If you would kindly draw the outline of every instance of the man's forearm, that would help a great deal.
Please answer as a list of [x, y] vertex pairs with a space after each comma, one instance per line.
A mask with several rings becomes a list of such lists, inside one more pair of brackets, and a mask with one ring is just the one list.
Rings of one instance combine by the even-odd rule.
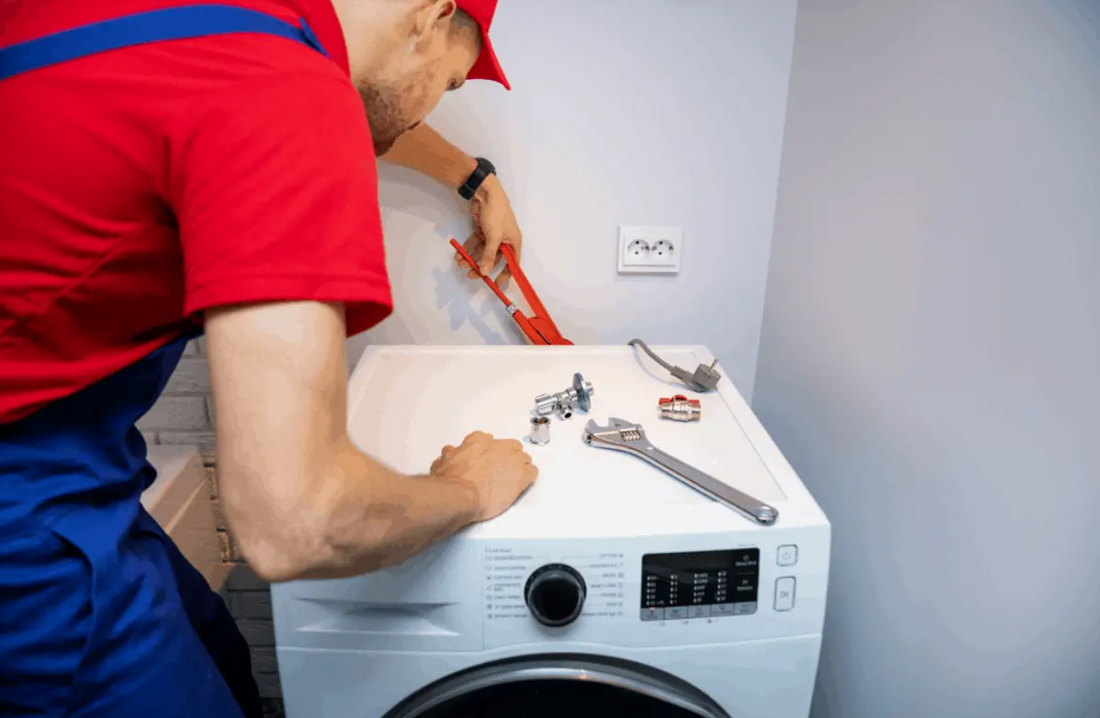
[[477, 491], [467, 484], [428, 476], [405, 476], [391, 471], [345, 442], [344, 448], [339, 452], [312, 508], [316, 515], [323, 517], [318, 524], [325, 543], [320, 554], [314, 558], [311, 567], [301, 573], [301, 578], [335, 578], [366, 573], [399, 564], [474, 522], [478, 509]]
[[381, 158], [387, 162], [409, 168], [431, 177], [442, 184], [456, 190], [463, 184], [477, 166], [477, 161], [450, 143], [425, 123], [418, 127], [402, 135], [390, 150]]
[[210, 310], [206, 317], [207, 346], [216, 415], [220, 494], [230, 530], [255, 572], [273, 582], [309, 576], [347, 576], [395, 564], [472, 522], [478, 512], [476, 489], [457, 481], [403, 476], [356, 450], [347, 435], [345, 326], [342, 307], [306, 301]]

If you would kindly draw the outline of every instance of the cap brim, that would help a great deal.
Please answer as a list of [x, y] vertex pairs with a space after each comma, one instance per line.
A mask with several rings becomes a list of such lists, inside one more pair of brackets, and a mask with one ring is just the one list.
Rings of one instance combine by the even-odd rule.
[[497, 82], [504, 86], [508, 91], [512, 89], [501, 67], [487, 33], [482, 28], [482, 46], [481, 53], [468, 74], [467, 78], [473, 80], [489, 80]]

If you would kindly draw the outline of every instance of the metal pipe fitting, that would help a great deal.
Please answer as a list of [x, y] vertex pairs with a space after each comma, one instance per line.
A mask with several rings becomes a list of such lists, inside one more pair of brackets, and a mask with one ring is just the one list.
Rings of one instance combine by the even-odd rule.
[[569, 419], [573, 414], [574, 407], [586, 412], [591, 408], [591, 398], [594, 393], [593, 383], [584, 380], [580, 373], [575, 373], [572, 387], [557, 393], [541, 395], [535, 398], [535, 411], [537, 416], [547, 416], [556, 412], [561, 419]]
[[531, 442], [536, 445], [545, 445], [550, 443], [550, 418], [543, 416], [531, 417], [530, 424], [531, 424], [530, 437]]
[[663, 398], [659, 400], [660, 418], [683, 422], [699, 421], [701, 417], [701, 404], [699, 400], [689, 400], [685, 395], [677, 395], [671, 398]]

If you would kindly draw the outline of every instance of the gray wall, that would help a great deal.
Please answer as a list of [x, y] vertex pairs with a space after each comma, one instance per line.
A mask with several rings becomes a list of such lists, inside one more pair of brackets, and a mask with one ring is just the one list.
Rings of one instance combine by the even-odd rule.
[[1100, 0], [875, 0], [802, 0], [799, 11], [779, 196], [754, 407], [835, 523], [834, 560], [822, 665], [813, 714], [841, 718], [975, 717], [1050, 718], [1100, 715], [1100, 530], [1094, 527], [1100, 505], [1100, 48]]
[[[791, 0], [507, 0], [501, 3], [493, 27], [494, 46], [514, 88], [511, 93], [491, 83], [472, 82], [445, 97], [429, 122], [465, 151], [493, 159], [524, 233], [523, 269], [564, 335], [578, 344], [624, 344], [636, 335], [651, 343], [704, 343], [721, 359], [729, 378], [746, 398], [752, 395], [775, 206], [797, 3]], [[498, 300], [482, 285], [454, 270], [448, 238], [466, 239], [470, 231], [468, 209], [456, 194], [414, 174], [383, 166], [381, 188], [387, 260], [397, 306], [392, 318], [349, 342], [349, 361], [356, 362], [365, 346], [384, 344], [521, 344], [525, 341]], [[619, 225], [677, 225], [684, 229], [681, 273], [662, 276], [617, 275]], [[508, 295], [523, 300], [514, 285]]]

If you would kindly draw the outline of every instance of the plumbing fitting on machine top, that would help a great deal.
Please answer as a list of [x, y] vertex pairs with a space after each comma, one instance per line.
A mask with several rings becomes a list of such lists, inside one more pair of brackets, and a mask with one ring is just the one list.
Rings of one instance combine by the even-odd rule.
[[[647, 438], [642, 425], [612, 417], [608, 426], [602, 426], [593, 421], [588, 422], [582, 435], [584, 442], [590, 446], [630, 454], [643, 460], [686, 485], [761, 525], [768, 526], [776, 523], [779, 514], [775, 508], [656, 448]], [[541, 395], [535, 398], [535, 415], [531, 417], [529, 439], [532, 444], [542, 446], [550, 443], [550, 416], [556, 413], [561, 420], [571, 419], [575, 408], [588, 413], [592, 405], [593, 385], [578, 372], [574, 374], [572, 387], [556, 393]], [[694, 374], [664, 362], [639, 339], [630, 343], [638, 346], [684, 383], [699, 391], [713, 391], [721, 376], [714, 370], [717, 360], [709, 366], [701, 364]], [[679, 393], [669, 398], [661, 398], [658, 403], [660, 418], [677, 422], [697, 422], [701, 420], [701, 401]]]
[[545, 445], [550, 443], [550, 417], [542, 416], [531, 417], [530, 441], [536, 445]]
[[670, 398], [661, 398], [658, 403], [661, 419], [684, 422], [699, 421], [701, 417], [701, 401], [690, 399], [683, 395], [676, 395]]
[[593, 383], [584, 380], [580, 373], [575, 373], [572, 388], [552, 394], [546, 394], [535, 397], [536, 415], [542, 417], [556, 413], [560, 419], [566, 420], [572, 417], [574, 406], [585, 412], [591, 408], [591, 398], [594, 393]]

